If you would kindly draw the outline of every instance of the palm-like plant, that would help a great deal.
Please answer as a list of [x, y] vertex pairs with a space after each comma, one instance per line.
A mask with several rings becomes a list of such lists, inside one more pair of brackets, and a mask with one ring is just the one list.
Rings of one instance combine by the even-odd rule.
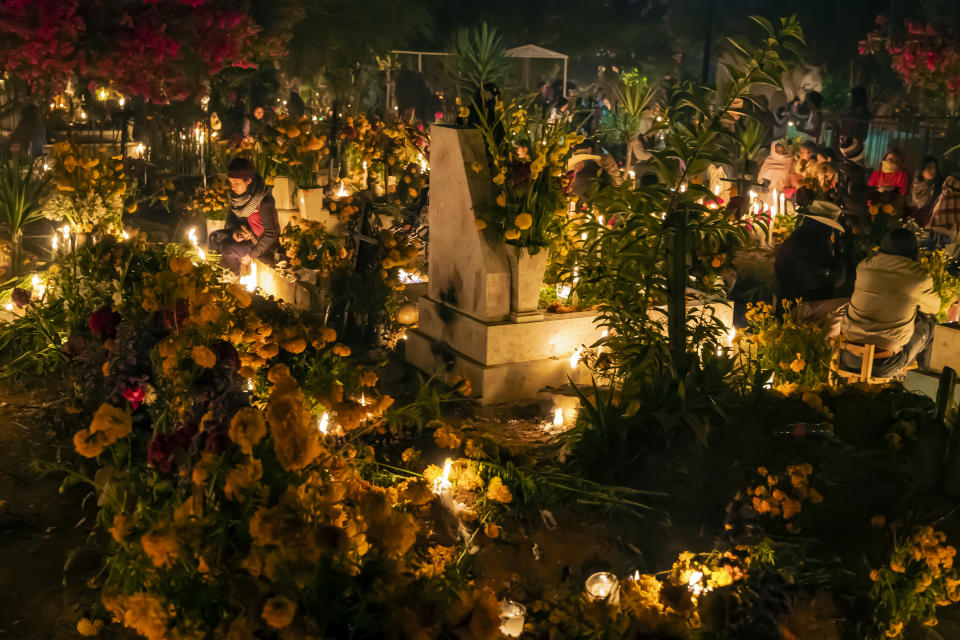
[[735, 140], [740, 152], [740, 159], [743, 173], [751, 173], [753, 168], [752, 164], [761, 148], [766, 133], [763, 124], [758, 120], [751, 118], [741, 118], [737, 123], [735, 130]]
[[43, 173], [40, 161], [29, 158], [21, 154], [16, 154], [0, 167], [0, 220], [8, 229], [12, 244], [11, 269], [15, 275], [19, 273], [22, 260], [22, 235], [25, 226], [42, 218], [42, 201], [49, 187], [49, 177]]
[[509, 65], [506, 55], [507, 50], [502, 37], [496, 29], [484, 23], [478, 27], [459, 29], [454, 35], [448, 48], [447, 55], [444, 60], [444, 72], [449, 83], [455, 87], [459, 97], [472, 96], [482, 89], [487, 83], [502, 83], [508, 75]]
[[636, 137], [648, 133], [644, 129], [644, 120], [645, 112], [649, 109], [657, 91], [657, 86], [648, 84], [645, 78], [626, 77], [614, 88], [618, 107], [612, 112], [612, 116], [601, 123], [601, 134], [608, 139], [620, 144], [627, 144]]

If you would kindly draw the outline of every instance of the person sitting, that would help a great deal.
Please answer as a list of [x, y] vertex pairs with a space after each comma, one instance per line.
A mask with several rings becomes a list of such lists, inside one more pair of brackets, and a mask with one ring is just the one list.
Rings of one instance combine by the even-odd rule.
[[789, 181], [793, 160], [792, 156], [788, 153], [788, 148], [782, 140], [778, 140], [771, 143], [769, 156], [764, 161], [758, 174], [758, 182], [768, 181], [767, 188], [771, 195], [774, 189], [777, 193], [783, 193], [785, 187], [789, 185]]
[[910, 184], [910, 177], [905, 169], [901, 153], [896, 149], [891, 149], [884, 157], [879, 168], [872, 173], [867, 184], [878, 192], [882, 200], [887, 201], [897, 197], [906, 195]]
[[[876, 377], [889, 377], [896, 374], [917, 359], [925, 360], [926, 351], [932, 340], [935, 317], [940, 307], [940, 298], [934, 290], [932, 278], [920, 266], [917, 260], [919, 251], [916, 236], [908, 229], [896, 228], [887, 233], [882, 240], [877, 254], [858, 264], [853, 294], [841, 324], [841, 331], [848, 341], [875, 345], [877, 351], [887, 351], [893, 354], [883, 357], [875, 357], [873, 370]], [[861, 359], [844, 351], [841, 363], [843, 367], [852, 370], [860, 370]]]
[[279, 221], [271, 188], [266, 185], [262, 177], [258, 175], [252, 163], [247, 158], [237, 157], [228, 166], [228, 178], [230, 185], [230, 207], [224, 229], [212, 232], [208, 240], [210, 250], [220, 253], [222, 265], [235, 274], [239, 274], [243, 266], [248, 266], [254, 258], [272, 262], [272, 252], [277, 245], [279, 234]]
[[817, 176], [818, 168], [816, 157], [817, 145], [810, 141], [807, 141], [800, 144], [791, 170], [790, 185], [793, 189], [787, 189], [788, 197], [792, 197], [795, 190], [803, 186], [804, 181]]
[[778, 250], [774, 264], [777, 293], [781, 300], [793, 300], [800, 299], [806, 304], [835, 298], [835, 291], [845, 281], [846, 269], [835, 248], [837, 235], [842, 229], [842, 225], [826, 217], [817, 215], [805, 215], [797, 227], [786, 239]]
[[948, 243], [955, 242], [960, 230], [960, 175], [950, 175], [944, 181], [941, 192], [934, 206], [930, 223], [930, 229]]
[[922, 227], [926, 227], [932, 218], [933, 208], [940, 194], [941, 180], [939, 173], [939, 165], [935, 157], [926, 156], [912, 183], [908, 200], [908, 213]]

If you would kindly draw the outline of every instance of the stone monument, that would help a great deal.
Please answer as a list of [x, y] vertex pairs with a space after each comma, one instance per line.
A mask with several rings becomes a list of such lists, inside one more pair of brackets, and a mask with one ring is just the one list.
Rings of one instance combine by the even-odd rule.
[[573, 354], [597, 341], [602, 333], [592, 312], [560, 314], [530, 312], [512, 313], [511, 299], [530, 297], [531, 284], [516, 275], [517, 269], [524, 269], [528, 261], [511, 260], [508, 251], [517, 251], [490, 230], [477, 230], [473, 208], [493, 200], [492, 182], [482, 137], [474, 130], [435, 126], [431, 132], [431, 163], [429, 217], [430, 231], [428, 246], [429, 276], [428, 292], [418, 300], [419, 325], [407, 332], [406, 359], [417, 367], [448, 382], [459, 376], [469, 380], [475, 396], [484, 404], [523, 400], [536, 400], [542, 389], [589, 382], [590, 374]]

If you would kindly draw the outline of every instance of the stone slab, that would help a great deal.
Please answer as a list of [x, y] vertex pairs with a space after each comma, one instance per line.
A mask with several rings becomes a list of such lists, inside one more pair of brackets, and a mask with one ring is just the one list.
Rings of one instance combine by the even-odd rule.
[[435, 126], [431, 130], [431, 156], [430, 199], [428, 212], [430, 228], [429, 251], [429, 296], [436, 300], [444, 300], [470, 315], [485, 320], [498, 320], [506, 318], [510, 311], [510, 272], [503, 240], [493, 236], [490, 230], [479, 231], [476, 226], [474, 208], [494, 201], [493, 187], [483, 141], [478, 131]]
[[930, 369], [939, 374], [946, 365], [960, 372], [960, 328], [942, 325], [935, 325], [931, 348]]
[[602, 329], [595, 324], [596, 315], [592, 312], [561, 314], [544, 313], [542, 320], [518, 323], [508, 321], [486, 322], [425, 296], [420, 298], [418, 330], [433, 340], [449, 344], [461, 354], [487, 366], [555, 358], [567, 360], [581, 346], [590, 346], [600, 338]]
[[416, 329], [412, 329], [407, 332], [405, 349], [408, 362], [451, 385], [458, 375], [470, 381], [473, 394], [483, 405], [537, 399], [543, 390], [549, 388], [559, 388], [569, 385], [571, 381], [579, 385], [590, 384], [590, 372], [583, 364], [571, 369], [568, 359], [551, 358], [487, 366], [461, 354], [442, 343], [437, 342]]

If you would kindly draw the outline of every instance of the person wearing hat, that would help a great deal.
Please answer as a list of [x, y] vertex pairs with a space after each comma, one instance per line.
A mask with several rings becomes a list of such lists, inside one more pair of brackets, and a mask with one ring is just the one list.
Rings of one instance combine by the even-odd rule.
[[243, 266], [249, 265], [252, 260], [261, 258], [269, 260], [279, 238], [279, 222], [272, 191], [258, 174], [250, 160], [239, 156], [228, 165], [228, 178], [230, 185], [230, 206], [224, 229], [212, 232], [208, 239], [210, 250], [220, 253], [222, 265], [237, 275]]
[[836, 239], [844, 229], [836, 220], [840, 209], [830, 203], [817, 201], [804, 211], [799, 224], [778, 249], [774, 264], [777, 294], [781, 300], [801, 300], [806, 304], [836, 299], [836, 291], [846, 280], [846, 267], [836, 248]]
[[[916, 237], [909, 229], [897, 228], [887, 233], [882, 240], [877, 254], [858, 264], [854, 290], [840, 329], [848, 341], [875, 345], [877, 351], [893, 352], [889, 356], [875, 358], [873, 370], [877, 377], [888, 377], [900, 371], [924, 353], [932, 340], [935, 317], [940, 307], [940, 297], [934, 290], [932, 278], [920, 266], [917, 261], [919, 249]], [[842, 364], [845, 368], [860, 369], [860, 359], [844, 352]]]

